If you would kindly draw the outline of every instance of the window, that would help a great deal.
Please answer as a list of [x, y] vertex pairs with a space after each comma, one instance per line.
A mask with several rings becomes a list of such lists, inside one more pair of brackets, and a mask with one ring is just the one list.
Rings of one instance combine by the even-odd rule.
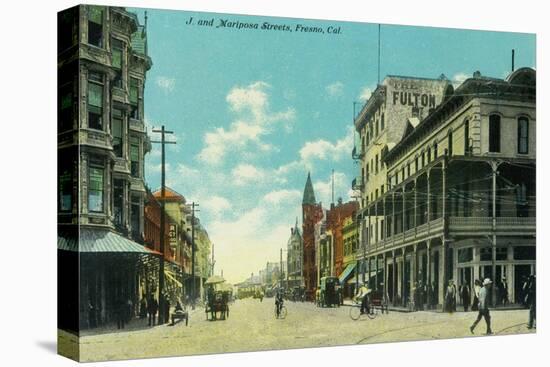
[[464, 126], [464, 155], [469, 155], [470, 153], [469, 133], [469, 122], [470, 121], [466, 120]]
[[429, 164], [431, 161], [431, 148], [428, 148], [427, 153], [427, 160]]
[[139, 160], [140, 155], [139, 153], [140, 145], [139, 138], [135, 137], [131, 137], [130, 140], [130, 151], [131, 171], [131, 175], [134, 177], [140, 177], [140, 158]]
[[513, 254], [514, 260], [536, 260], [536, 250], [535, 246], [517, 246], [513, 248]]
[[78, 17], [79, 19], [77, 8], [71, 8], [58, 13], [58, 52], [61, 52], [76, 44], [78, 41]]
[[377, 119], [375, 123], [375, 136], [378, 136], [379, 134], [379, 120]]
[[453, 134], [452, 130], [451, 130], [448, 135], [448, 155], [451, 156], [453, 155]]
[[138, 80], [134, 78], [130, 78], [130, 90], [129, 88], [130, 96], [131, 113], [130, 111], [131, 118], [135, 119], [139, 119], [139, 84]]
[[89, 128], [100, 130], [103, 130], [103, 117], [102, 119], [103, 111], [103, 78], [101, 74], [93, 72], [90, 72], [88, 78], [88, 124]]
[[383, 131], [385, 127], [384, 113], [381, 114], [380, 123], [380, 127], [381, 131]]
[[410, 163], [408, 163], [407, 166], [407, 175], [410, 177], [411, 176]]
[[434, 160], [437, 159], [438, 155], [438, 143], [436, 142], [434, 142]]
[[384, 193], [384, 186], [382, 183], [380, 191], [382, 196]]
[[496, 260], [499, 261], [507, 260], [507, 247], [497, 247], [496, 250]]
[[74, 100], [73, 93], [73, 83], [68, 83], [60, 88], [58, 92], [59, 104], [59, 112], [58, 116], [59, 120], [59, 130], [60, 132], [68, 130], [72, 128], [73, 124], [73, 104]]
[[500, 127], [501, 117], [498, 115], [494, 114], [489, 116], [489, 152], [500, 152]]
[[90, 167], [89, 176], [88, 200], [89, 212], [103, 212], [104, 208], [103, 200], [104, 186], [104, 167], [102, 163], [96, 163], [91, 163]]
[[492, 248], [490, 247], [482, 247], [484, 248], [480, 248], [480, 261], [492, 261]]
[[470, 246], [469, 248], [458, 249], [458, 255], [457, 253], [458, 258], [459, 259], [457, 259], [459, 263], [464, 263], [469, 262], [473, 260], [473, 250]]
[[115, 226], [122, 227], [124, 222], [123, 214], [124, 196], [124, 180], [118, 179], [114, 179], [113, 196], [113, 206], [114, 222]]
[[59, 179], [59, 211], [70, 211], [72, 208], [72, 188], [73, 186], [71, 170], [67, 168], [60, 172]]
[[116, 157], [123, 157], [123, 122], [122, 115], [123, 117], [122, 111], [117, 109], [113, 109], [112, 127], [111, 127], [113, 151]]
[[523, 181], [521, 184], [517, 185], [516, 190], [516, 198], [517, 216], [520, 217], [525, 217], [529, 216], [529, 205], [527, 191], [527, 187], [526, 185]]
[[527, 154], [528, 152], [528, 140], [529, 120], [525, 117], [520, 117], [518, 120], [518, 153], [521, 154]]
[[425, 155], [423, 151], [421, 154], [421, 162], [423, 168], [425, 165]]
[[379, 170], [379, 162], [378, 155], [376, 155], [375, 158], [375, 173], [377, 174]]
[[113, 80], [113, 86], [115, 87], [122, 88], [122, 67], [123, 57], [124, 43], [117, 39], [112, 39], [112, 65], [115, 70], [115, 77]]
[[131, 198], [131, 220], [132, 234], [134, 238], [136, 238], [140, 237], [140, 197], [136, 195], [132, 195]]
[[418, 163], [418, 157], [415, 157], [415, 172], [418, 172], [419, 168]]
[[95, 46], [99, 47], [103, 47], [103, 11], [100, 7], [94, 6], [88, 6], [88, 43]]

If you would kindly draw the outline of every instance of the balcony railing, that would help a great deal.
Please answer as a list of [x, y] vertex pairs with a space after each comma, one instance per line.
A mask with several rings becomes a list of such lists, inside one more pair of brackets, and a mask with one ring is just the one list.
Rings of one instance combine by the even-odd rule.
[[355, 190], [362, 190], [364, 186], [364, 184], [362, 178], [354, 178], [352, 181], [352, 189]]

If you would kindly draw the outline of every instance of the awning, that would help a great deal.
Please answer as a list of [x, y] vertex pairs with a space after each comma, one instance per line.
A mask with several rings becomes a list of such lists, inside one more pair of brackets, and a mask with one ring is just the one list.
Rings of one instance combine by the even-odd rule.
[[80, 228], [78, 235], [69, 233], [58, 233], [58, 249], [61, 250], [83, 253], [132, 253], [139, 254], [160, 255], [160, 253], [152, 250], [112, 231], [105, 229]]
[[339, 279], [340, 284], [344, 284], [345, 280], [349, 277], [355, 268], [356, 264], [355, 261], [354, 263], [348, 264], [344, 271], [340, 274]]
[[180, 281], [176, 279], [176, 275], [172, 272], [165, 269], [164, 275], [165, 273], [166, 278], [175, 283], [178, 287], [182, 287], [182, 285]]

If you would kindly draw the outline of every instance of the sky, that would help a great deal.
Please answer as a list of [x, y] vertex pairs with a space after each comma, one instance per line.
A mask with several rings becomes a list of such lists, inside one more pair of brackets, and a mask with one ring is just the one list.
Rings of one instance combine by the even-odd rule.
[[[331, 201], [331, 174], [334, 169], [334, 197], [352, 201], [351, 181], [360, 170], [350, 156], [354, 141], [353, 120], [354, 102], [365, 102], [377, 85], [378, 45], [378, 24], [230, 15], [147, 9], [148, 51], [154, 65], [147, 74], [145, 90], [145, 120], [149, 130], [163, 125], [176, 134], [166, 139], [178, 142], [166, 148], [166, 184], [186, 197], [186, 201], [199, 203], [199, 217], [215, 246], [216, 275], [223, 271], [228, 282], [237, 283], [264, 268], [267, 261], [279, 261], [280, 249], [284, 250], [297, 217], [301, 227], [301, 202], [307, 174], [311, 172], [316, 198], [327, 208]], [[511, 70], [511, 50], [515, 49], [515, 67], [535, 67], [535, 36], [531, 34], [388, 25], [380, 25], [380, 76], [399, 75], [436, 78], [443, 74], [455, 83], [461, 82], [478, 70], [485, 76], [505, 78]], [[146, 156], [145, 170], [147, 184], [154, 190], [160, 187], [160, 148], [157, 144]], [[245, 23], [287, 25], [292, 31], [218, 27], [220, 20]], [[319, 27], [324, 33], [296, 31], [297, 25], [304, 27]], [[144, 9], [128, 9], [139, 15], [140, 23], [144, 24]], [[340, 28], [340, 34], [328, 33], [327, 27]], [[198, 20], [209, 21], [213, 19], [213, 25], [199, 25]], [[186, 24], [192, 16], [192, 24]]]

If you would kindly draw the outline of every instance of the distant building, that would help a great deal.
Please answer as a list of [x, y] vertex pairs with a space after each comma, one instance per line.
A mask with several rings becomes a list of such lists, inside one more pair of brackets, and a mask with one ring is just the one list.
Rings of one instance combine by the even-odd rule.
[[317, 272], [315, 252], [314, 226], [323, 216], [321, 204], [316, 203], [315, 196], [309, 172], [308, 175], [305, 186], [302, 204], [303, 248], [303, 255], [302, 259], [303, 263], [303, 271], [305, 290], [307, 299], [313, 300], [315, 296], [315, 292], [317, 285]]
[[296, 219], [296, 224], [291, 230], [291, 234], [287, 243], [287, 269], [288, 271], [287, 276], [288, 286], [292, 288], [304, 286], [302, 256], [303, 252], [303, 241], [300, 230], [298, 226], [298, 219]]

